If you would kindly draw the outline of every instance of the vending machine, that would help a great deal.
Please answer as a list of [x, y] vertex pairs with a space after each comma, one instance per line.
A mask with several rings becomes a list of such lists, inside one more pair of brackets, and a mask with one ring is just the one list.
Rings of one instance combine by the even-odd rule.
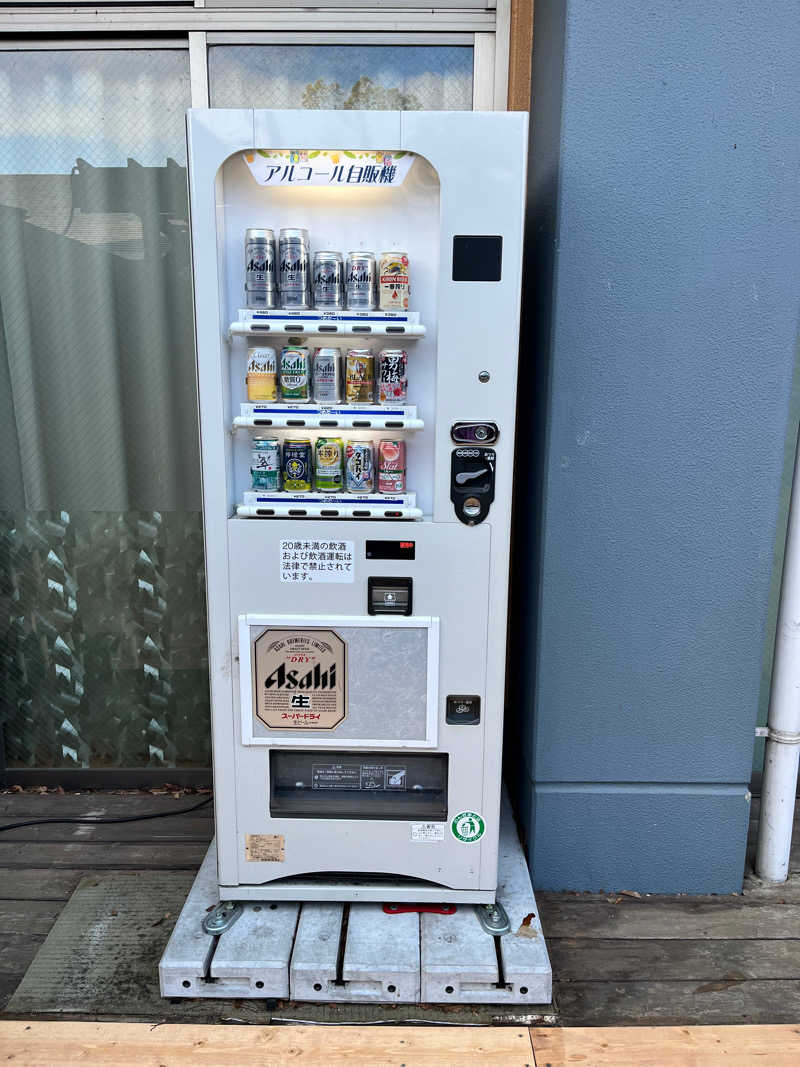
[[526, 115], [494, 113], [219, 110], [188, 112], [189, 171], [204, 511], [218, 871], [221, 900], [353, 900], [491, 903], [497, 883], [510, 532], [527, 127]]

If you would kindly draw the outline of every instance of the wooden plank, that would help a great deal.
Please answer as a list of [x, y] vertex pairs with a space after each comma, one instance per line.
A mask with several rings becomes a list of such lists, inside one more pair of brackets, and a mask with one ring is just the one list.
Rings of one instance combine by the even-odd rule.
[[534, 0], [511, 0], [511, 22], [509, 48], [509, 63], [508, 110], [528, 111], [530, 107], [533, 35], [534, 29]]
[[763, 1023], [795, 1023], [800, 1016], [800, 981], [759, 980], [739, 982], [721, 980], [716, 982], [679, 981], [625, 982], [603, 982], [593, 981], [557, 982], [555, 996], [561, 1023], [568, 1025], [633, 1025], [645, 1023], [668, 1025]]
[[661, 1067], [750, 1067], [755, 1061], [769, 1063], [770, 1067], [794, 1067], [800, 1060], [800, 1032], [796, 1026], [738, 1025], [734, 1026], [666, 1027], [532, 1028], [531, 1035], [537, 1063], [551, 1067], [569, 1067], [578, 1062], [594, 1067], [651, 1067], [654, 1063]]
[[408, 1067], [462, 1067], [496, 1065], [502, 1067], [532, 1067], [534, 1061], [529, 1032], [523, 1027], [315, 1026], [162, 1025], [157, 1027], [136, 1023], [29, 1022], [0, 1022], [0, 1044], [6, 1057], [29, 1067], [69, 1067], [90, 1062], [93, 1067], [118, 1067], [126, 1063], [164, 1064], [168, 1067], [194, 1067], [201, 1063], [229, 1063], [241, 1067], [263, 1067], [264, 1063], [325, 1064], [329, 1067], [353, 1067], [358, 1064], [401, 1063]]
[[[190, 807], [205, 799], [204, 795], [188, 794], [175, 798], [170, 794], [151, 794], [145, 790], [131, 794], [99, 793], [6, 793], [0, 794], [0, 822], [4, 823], [29, 818], [92, 816], [114, 816], [118, 817], [163, 811], [175, 811]], [[213, 804], [207, 804], [197, 810], [193, 815], [213, 818]]]
[[547, 941], [554, 972], [561, 981], [609, 981], [685, 980], [706, 981], [737, 979], [800, 979], [800, 940], [680, 940], [572, 938], [558, 938]]
[[537, 898], [546, 939], [570, 937], [681, 939], [723, 939], [794, 938], [800, 928], [800, 905], [751, 902], [740, 897], [694, 898], [646, 898], [614, 897], [610, 900], [588, 900], [549, 894], [539, 894]]
[[3, 870], [0, 874], [0, 900], [53, 900], [65, 903], [86, 871], [75, 869], [53, 870], [45, 868]]
[[753, 902], [791, 903], [800, 904], [800, 873], [796, 872], [790, 874], [786, 883], [774, 884], [762, 882], [753, 876], [745, 876], [743, 888], [743, 899]]
[[162, 819], [139, 822], [103, 824], [96, 825], [60, 823], [26, 827], [4, 832], [2, 839], [4, 843], [28, 841], [46, 844], [76, 841], [110, 841], [139, 843], [148, 842], [156, 843], [202, 841], [207, 845], [213, 836], [214, 824], [211, 818], [175, 815]]
[[13, 843], [0, 841], [0, 868], [54, 867], [59, 868], [111, 869], [158, 870], [164, 869], [193, 870], [199, 868], [207, 849], [207, 842], [172, 843], [156, 844], [137, 843], [127, 844], [91, 842], [67, 842], [63, 844]]
[[35, 934], [27, 930], [22, 933], [5, 933], [0, 940], [0, 973], [22, 977], [46, 937], [45, 933]]
[[22, 931], [28, 931], [34, 934], [47, 934], [63, 908], [63, 904], [58, 901], [0, 901], [0, 935], [18, 933]]

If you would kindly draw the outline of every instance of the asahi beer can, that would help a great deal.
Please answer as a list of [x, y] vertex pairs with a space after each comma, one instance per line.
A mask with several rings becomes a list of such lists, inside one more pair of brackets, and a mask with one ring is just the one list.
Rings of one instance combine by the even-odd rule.
[[280, 368], [280, 385], [283, 400], [291, 402], [308, 402], [310, 393], [310, 357], [308, 348], [299, 346], [288, 346], [281, 349]]
[[347, 403], [372, 403], [374, 388], [374, 357], [371, 349], [350, 349], [347, 354], [345, 369], [345, 398]]
[[330, 347], [320, 347], [315, 350], [313, 366], [313, 398], [316, 403], [326, 405], [342, 403], [342, 357], [340, 348]]
[[373, 449], [371, 442], [348, 441], [346, 447], [345, 487], [348, 492], [369, 494], [374, 492], [374, 472]]
[[277, 400], [278, 392], [277, 355], [275, 349], [269, 346], [251, 345], [248, 349], [248, 355], [246, 381], [248, 400], [256, 402], [273, 402]]
[[383, 349], [379, 355], [379, 368], [378, 372], [379, 388], [379, 400], [380, 404], [405, 403], [407, 399], [408, 380], [407, 375], [407, 353], [400, 349]]
[[379, 306], [381, 310], [409, 310], [410, 286], [409, 261], [407, 252], [382, 252], [379, 256], [378, 276]]
[[344, 306], [344, 267], [342, 254], [335, 251], [319, 251], [314, 254], [313, 260], [312, 283], [312, 292], [314, 304], [317, 308], [328, 308], [339, 309]]
[[377, 300], [377, 271], [374, 253], [354, 251], [347, 254], [345, 277], [347, 309], [355, 310], [372, 310], [376, 308]]
[[245, 303], [247, 307], [275, 308], [277, 294], [275, 262], [275, 244], [273, 231], [268, 229], [251, 229], [245, 230]]
[[251, 471], [252, 489], [257, 490], [278, 491], [280, 487], [281, 465], [280, 445], [277, 438], [267, 437], [254, 437], [252, 441], [251, 464]]
[[284, 491], [297, 493], [310, 491], [312, 486], [312, 450], [309, 438], [293, 438], [285, 440], [283, 448], [282, 466], [283, 482]]
[[344, 484], [344, 451], [342, 439], [321, 437], [317, 439], [315, 450], [315, 486], [317, 490], [324, 492], [331, 492], [342, 491]]
[[280, 303], [282, 308], [310, 308], [310, 272], [308, 231], [304, 229], [291, 229], [285, 228], [280, 230], [278, 248]]
[[378, 493], [391, 495], [404, 492], [406, 485], [406, 449], [404, 440], [380, 439], [378, 449]]

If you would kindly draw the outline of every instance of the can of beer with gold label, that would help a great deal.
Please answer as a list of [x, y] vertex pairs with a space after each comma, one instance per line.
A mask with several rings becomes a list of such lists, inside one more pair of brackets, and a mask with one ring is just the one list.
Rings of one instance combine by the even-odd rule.
[[371, 349], [351, 349], [347, 352], [345, 374], [345, 399], [347, 403], [372, 403], [374, 388], [374, 357]]
[[410, 295], [410, 280], [408, 255], [404, 252], [381, 252], [379, 258], [378, 274], [379, 306], [381, 310], [408, 310]]
[[269, 346], [254, 346], [248, 346], [248, 355], [246, 381], [248, 400], [257, 402], [262, 401], [273, 402], [277, 400], [278, 391], [277, 357], [275, 349]]

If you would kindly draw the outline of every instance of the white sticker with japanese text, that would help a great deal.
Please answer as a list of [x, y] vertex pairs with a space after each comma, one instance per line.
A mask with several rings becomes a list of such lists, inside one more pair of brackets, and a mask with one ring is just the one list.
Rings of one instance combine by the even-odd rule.
[[445, 833], [445, 824], [433, 822], [419, 822], [410, 824], [410, 838], [412, 842], [426, 842], [443, 841]]
[[352, 583], [354, 579], [354, 541], [306, 539], [288, 539], [280, 541], [280, 581], [299, 584], [313, 582], [340, 583]]

